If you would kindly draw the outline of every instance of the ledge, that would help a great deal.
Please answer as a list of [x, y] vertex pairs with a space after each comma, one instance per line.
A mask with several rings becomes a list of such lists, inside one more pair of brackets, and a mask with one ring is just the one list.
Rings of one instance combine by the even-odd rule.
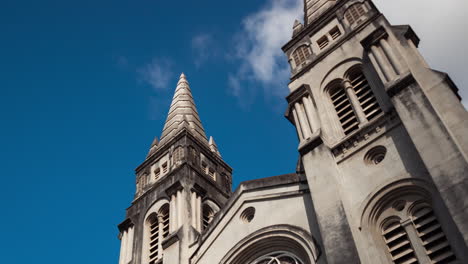
[[162, 245], [163, 250], [167, 249], [169, 247], [180, 240], [179, 236], [179, 232], [182, 232], [182, 228], [179, 228], [178, 230], [172, 233], [162, 241], [161, 245]]

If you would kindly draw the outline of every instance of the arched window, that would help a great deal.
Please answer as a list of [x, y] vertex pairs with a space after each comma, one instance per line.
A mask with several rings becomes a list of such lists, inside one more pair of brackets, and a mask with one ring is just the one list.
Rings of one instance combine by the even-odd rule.
[[152, 214], [148, 219], [149, 227], [149, 233], [150, 237], [149, 242], [149, 264], [153, 264], [154, 263], [158, 260], [160, 251], [160, 242], [159, 223], [158, 218], [156, 214]]
[[360, 107], [364, 113], [365, 117], [369, 121], [376, 117], [376, 116], [382, 112], [380, 107], [374, 94], [370, 87], [368, 82], [363, 73], [361, 69], [358, 68], [353, 70], [348, 74], [348, 78], [353, 88], [355, 94], [358, 100]]
[[304, 45], [302, 45], [295, 50], [292, 55], [293, 55], [294, 62], [296, 66], [297, 67], [305, 64], [306, 60], [310, 55], [310, 51], [308, 46]]
[[407, 200], [399, 200], [390, 208], [388, 208], [382, 213], [392, 215], [388, 217], [383, 221], [382, 230], [382, 237], [387, 247], [387, 249], [392, 261], [397, 264], [410, 263], [451, 263], [457, 259], [453, 252], [440, 224], [431, 207], [427, 204], [421, 201], [415, 201], [411, 198]]
[[203, 206], [203, 215], [202, 220], [203, 230], [205, 230], [211, 222], [214, 216], [214, 212], [212, 208], [208, 205], [206, 204], [204, 205]]
[[359, 122], [356, 115], [350, 100], [347, 95], [345, 90], [341, 84], [335, 84], [329, 91], [329, 95], [339, 119], [340, 123], [346, 136], [347, 135], [354, 131], [358, 129]]
[[382, 235], [385, 242], [388, 250], [394, 263], [417, 263], [417, 259], [415, 255], [414, 249], [413, 249], [407, 233], [403, 226], [400, 224], [400, 219], [396, 218], [392, 218], [385, 223], [382, 227]]
[[421, 205], [412, 210], [411, 217], [412, 222], [420, 241], [424, 248], [427, 255], [431, 261], [431, 263], [449, 263], [457, 259], [456, 258], [438, 220], [433, 211], [428, 205]]
[[158, 259], [162, 258], [162, 240], [168, 236], [169, 232], [169, 204], [165, 203], [167, 204], [162, 205], [158, 212], [154, 212], [146, 219], [147, 225], [147, 236], [150, 238], [146, 240], [148, 244], [144, 247], [147, 251], [147, 263], [152, 264], [157, 263]]
[[159, 211], [159, 215], [162, 222], [162, 230], [161, 230], [163, 239], [164, 238], [167, 237], [169, 233], [169, 223], [170, 215], [169, 208], [169, 204], [164, 204]]
[[291, 253], [283, 251], [278, 251], [280, 252], [273, 252], [263, 256], [257, 259], [250, 264], [304, 264], [304, 262], [298, 258], [298, 257]]
[[361, 17], [365, 15], [366, 11], [363, 4], [358, 3], [353, 5], [348, 8], [344, 15], [349, 24], [352, 25], [356, 22], [358, 23], [358, 24], [362, 22], [362, 21]]

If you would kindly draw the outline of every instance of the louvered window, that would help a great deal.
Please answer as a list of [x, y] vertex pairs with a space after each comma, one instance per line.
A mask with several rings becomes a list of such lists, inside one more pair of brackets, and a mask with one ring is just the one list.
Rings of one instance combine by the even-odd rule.
[[173, 153], [173, 163], [176, 164], [181, 161], [182, 161], [183, 157], [183, 148], [181, 147], [179, 147], [175, 149]]
[[341, 36], [341, 32], [339, 28], [337, 26], [333, 28], [329, 33], [334, 41], [336, 39], [340, 36]]
[[369, 85], [367, 80], [364, 75], [361, 71], [356, 71], [350, 75], [349, 79], [352, 85], [355, 93], [359, 101], [360, 106], [362, 109], [366, 117], [369, 122], [371, 120], [381, 113], [382, 111]]
[[149, 264], [154, 264], [158, 260], [160, 247], [159, 249], [159, 224], [158, 220], [156, 216], [153, 216], [153, 217], [150, 222], [150, 237], [149, 258]]
[[299, 66], [303, 65], [306, 63], [306, 59], [310, 56], [310, 52], [309, 48], [305, 45], [302, 45], [293, 52], [293, 57], [296, 67]]
[[169, 206], [170, 205], [166, 204], [161, 208], [160, 213], [162, 221], [162, 230], [161, 230], [163, 239], [164, 238], [167, 237], [169, 233], [169, 220], [170, 218]]
[[168, 170], [168, 165], [166, 161], [162, 166], [163, 174], [166, 174]]
[[208, 170], [208, 175], [214, 180], [216, 180], [215, 173], [214, 169], [210, 168]]
[[329, 42], [328, 37], [326, 36], [324, 36], [318, 40], [317, 43], [318, 45], [321, 50], [328, 46]]
[[432, 209], [428, 207], [423, 207], [414, 211], [412, 217], [412, 221], [419, 237], [426, 252], [426, 253], [433, 263], [451, 263], [457, 259], [452, 251], [448, 241], [446, 238], [441, 226], [436, 217]]
[[345, 17], [349, 24], [351, 25], [355, 23], [356, 22], [361, 23], [362, 21], [361, 17], [366, 13], [365, 8], [364, 10], [363, 4], [355, 4], [348, 8], [348, 9], [345, 13]]
[[159, 179], [160, 174], [161, 172], [160, 168], [156, 168], [158, 169], [155, 169], [154, 174], [155, 176], [155, 180]]
[[341, 125], [345, 134], [346, 135], [358, 129], [358, 122], [357, 118], [350, 101], [345, 91], [342, 86], [338, 86], [331, 90], [330, 91], [330, 97], [331, 99], [339, 119]]
[[203, 208], [203, 215], [202, 219], [203, 223], [203, 230], [205, 230], [208, 226], [209, 224], [212, 220], [214, 216], [214, 212], [210, 206], [206, 205], [204, 205]]
[[382, 230], [382, 234], [387, 247], [392, 259], [393, 263], [400, 264], [414, 264], [419, 263], [417, 259], [413, 248], [408, 237], [408, 234], [400, 223], [400, 221], [396, 219], [386, 224]]

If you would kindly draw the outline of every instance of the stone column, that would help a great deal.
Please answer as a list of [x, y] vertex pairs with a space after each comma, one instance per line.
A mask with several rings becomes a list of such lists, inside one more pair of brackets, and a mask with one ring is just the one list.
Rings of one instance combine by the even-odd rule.
[[365, 124], [363, 123], [369, 122], [368, 121], [364, 112], [361, 106], [358, 98], [355, 93], [354, 88], [349, 80], [345, 80], [344, 82], [343, 80], [343, 85], [348, 96], [355, 113], [360, 124]]
[[302, 106], [299, 102], [296, 102], [295, 104], [295, 108], [297, 112], [298, 117], [301, 124], [302, 132], [305, 140], [311, 137], [311, 133], [309, 123], [308, 125], [307, 119]]
[[403, 72], [402, 67], [396, 56], [393, 51], [393, 50], [388, 43], [386, 39], [385, 40], [384, 38], [380, 40], [380, 44], [384, 52], [388, 58], [394, 69], [397, 75], [399, 75]]
[[295, 108], [292, 109], [294, 120], [296, 125], [296, 129], [298, 133], [299, 140], [300, 142], [304, 140], [304, 135], [303, 137], [301, 125], [299, 121], [297, 113]]
[[134, 228], [132, 225], [128, 230], [128, 234], [126, 250], [126, 255], [125, 264], [129, 263], [132, 259], [133, 251], [133, 246], [134, 232]]
[[177, 200], [177, 199], [174, 193], [171, 195], [170, 206], [170, 210], [169, 214], [170, 222], [169, 224], [171, 233], [177, 230], [178, 225], [177, 218], [178, 213], [176, 212], [177, 208], [176, 204]]
[[178, 190], [177, 193], [177, 222], [178, 224], [177, 226], [179, 229], [181, 225], [182, 227], [183, 221], [183, 201], [182, 190]]
[[126, 230], [122, 232], [121, 243], [120, 256], [119, 260], [119, 264], [125, 264], [126, 257], [127, 239], [127, 232]]
[[200, 233], [202, 229], [201, 226], [201, 197], [197, 195], [196, 202], [196, 209], [197, 213], [196, 218], [196, 223], [197, 229]]
[[376, 71], [383, 83], [389, 82], [386, 76], [384, 75], [382, 70], [380, 66], [377, 61], [372, 52], [369, 52], [368, 55], [370, 60]]
[[196, 202], [197, 196], [196, 192], [192, 191], [191, 194], [191, 213], [192, 211], [191, 219], [191, 223], [192, 227], [196, 229]]
[[312, 133], [315, 133], [320, 127], [320, 122], [316, 113], [316, 109], [315, 109], [310, 96], [304, 96], [302, 99], [304, 105], [305, 111], [306, 109], [307, 116], [310, 121], [311, 129], [312, 129]]
[[371, 51], [384, 75], [387, 80], [390, 81], [394, 80], [395, 76], [395, 74], [392, 68], [390, 68], [386, 58], [385, 57], [382, 53], [379, 47], [378, 47], [374, 45], [371, 47]]
[[162, 242], [164, 238], [163, 235], [163, 231], [164, 227], [163, 223], [163, 219], [162, 215], [158, 214], [158, 237], [159, 235], [158, 244], [158, 259], [161, 259], [163, 255], [162, 252], [163, 251], [162, 246]]

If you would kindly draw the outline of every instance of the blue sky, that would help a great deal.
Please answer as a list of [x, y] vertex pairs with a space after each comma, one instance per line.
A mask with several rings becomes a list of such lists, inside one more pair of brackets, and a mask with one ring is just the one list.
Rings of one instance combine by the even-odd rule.
[[[116, 225], [123, 220], [125, 208], [129, 205], [134, 193], [134, 168], [143, 161], [153, 137], [160, 135], [178, 77], [182, 71], [187, 75], [206, 133], [214, 137], [225, 161], [234, 168], [234, 186], [245, 180], [293, 172], [298, 157], [295, 130], [283, 116], [286, 105], [288, 67], [279, 47], [290, 38], [293, 19], [302, 15], [300, 0], [176, 1], [148, 0], [53, 1], [49, 0], [37, 1], [3, 0], [0, 12], [0, 119], [2, 123], [0, 136], [2, 188], [0, 199], [2, 206], [0, 252], [3, 263], [117, 263], [119, 246]], [[387, 3], [381, 3], [384, 12], [389, 9], [389, 17], [400, 23], [413, 23], [421, 38], [436, 39], [446, 29], [466, 28], [466, 19], [452, 14], [445, 24], [434, 33], [426, 16], [412, 17], [410, 11], [417, 8], [397, 12]], [[421, 47], [429, 56], [429, 62], [450, 73], [460, 87], [468, 85], [466, 70], [460, 70], [464, 57], [439, 56], [437, 46], [466, 42], [466, 34], [453, 34], [459, 41], [429, 41]], [[453, 0], [457, 6], [447, 12], [461, 13], [466, 5], [462, 0]], [[453, 54], [464, 47], [449, 46]]]

